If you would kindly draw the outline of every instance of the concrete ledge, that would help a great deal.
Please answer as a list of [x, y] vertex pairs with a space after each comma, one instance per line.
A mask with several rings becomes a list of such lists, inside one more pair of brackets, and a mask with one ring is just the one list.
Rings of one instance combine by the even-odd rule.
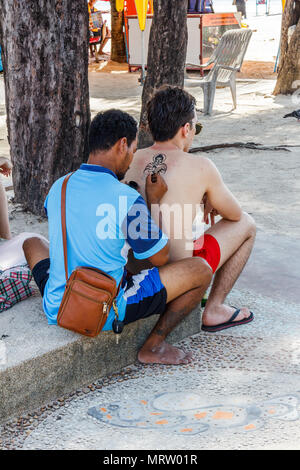
[[[114, 333], [108, 332], [103, 332], [96, 338], [82, 337], [73, 333], [55, 326], [49, 326], [42, 311], [41, 298], [37, 295], [0, 314], [0, 343], [6, 354], [6, 362], [0, 357], [0, 422], [34, 409], [43, 405], [102, 377], [118, 371], [136, 360], [137, 352], [150, 332], [157, 320], [157, 316], [126, 326], [117, 345]], [[199, 310], [195, 310], [189, 316], [169, 337], [169, 341], [173, 343], [200, 331], [200, 317]]]

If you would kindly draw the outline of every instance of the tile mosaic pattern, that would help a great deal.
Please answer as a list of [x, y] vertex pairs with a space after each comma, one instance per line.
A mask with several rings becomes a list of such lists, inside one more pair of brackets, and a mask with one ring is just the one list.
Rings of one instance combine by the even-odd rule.
[[156, 395], [152, 398], [139, 399], [135, 401], [118, 403], [114, 402], [105, 407], [101, 405], [93, 407], [88, 410], [88, 415], [106, 424], [119, 427], [133, 427], [137, 429], [166, 429], [170, 432], [174, 432], [184, 435], [197, 434], [203, 432], [233, 428], [240, 431], [254, 431], [263, 426], [267, 420], [277, 419], [288, 421], [300, 420], [300, 391], [294, 394], [277, 397], [262, 402], [247, 406], [231, 404], [203, 406], [204, 399], [198, 394], [191, 392], [169, 392]]

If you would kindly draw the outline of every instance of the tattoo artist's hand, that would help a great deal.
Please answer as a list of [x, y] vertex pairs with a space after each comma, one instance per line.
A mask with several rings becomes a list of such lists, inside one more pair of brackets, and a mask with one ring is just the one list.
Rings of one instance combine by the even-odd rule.
[[9, 160], [5, 158], [3, 160], [1, 157], [0, 162], [0, 173], [7, 177], [10, 176], [12, 168], [12, 166]]
[[146, 179], [146, 196], [148, 204], [158, 204], [168, 189], [168, 187], [165, 181], [162, 176], [158, 173], [155, 174], [149, 175], [148, 175]]

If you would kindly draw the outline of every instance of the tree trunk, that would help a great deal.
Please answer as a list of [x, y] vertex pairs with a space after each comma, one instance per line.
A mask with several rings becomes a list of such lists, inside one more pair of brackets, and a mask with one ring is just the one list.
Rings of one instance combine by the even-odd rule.
[[124, 12], [119, 13], [116, 9], [116, 0], [110, 0], [111, 8], [111, 33], [112, 37], [111, 42], [111, 60], [117, 62], [121, 63], [126, 62], [126, 53], [124, 35], [123, 29], [124, 23]]
[[[296, 91], [296, 90], [300, 85], [300, 0], [287, 0], [286, 3], [282, 18], [280, 63], [277, 82], [274, 92], [275, 95], [280, 94], [290, 94]], [[289, 26], [297, 25], [289, 41], [288, 39], [288, 32]]]
[[12, 0], [0, 0], [0, 37], [3, 55], [8, 135], [13, 166], [13, 179], [16, 202], [21, 203], [24, 208], [36, 214], [43, 214], [43, 204], [50, 187], [55, 180], [64, 174], [78, 167], [81, 162], [86, 160], [88, 152], [87, 137], [90, 120], [88, 78], [88, 13], [86, 0], [27, 0], [23, 2]]
[[154, 0], [154, 12], [149, 41], [147, 65], [147, 74], [143, 89], [139, 134], [139, 148], [147, 147], [153, 143], [148, 127], [146, 112], [147, 103], [152, 95], [154, 90], [165, 84], [174, 85], [184, 87], [184, 76], [188, 34], [187, 31], [187, 12], [188, 0]]

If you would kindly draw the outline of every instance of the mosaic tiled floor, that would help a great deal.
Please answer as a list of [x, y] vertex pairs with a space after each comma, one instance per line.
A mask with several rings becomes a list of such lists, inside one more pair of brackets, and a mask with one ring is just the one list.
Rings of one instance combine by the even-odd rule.
[[191, 392], [164, 393], [156, 395], [151, 399], [142, 399], [129, 403], [122, 402], [109, 404], [105, 406], [101, 405], [89, 409], [88, 414], [99, 421], [113, 426], [146, 429], [167, 429], [172, 432], [189, 435], [215, 430], [234, 428], [240, 431], [254, 431], [264, 425], [266, 421], [273, 420], [294, 421], [300, 419], [300, 392], [290, 395], [279, 396], [262, 402], [249, 405], [239, 405], [235, 403], [221, 405], [207, 404], [207, 397], [205, 400], [198, 394]]

